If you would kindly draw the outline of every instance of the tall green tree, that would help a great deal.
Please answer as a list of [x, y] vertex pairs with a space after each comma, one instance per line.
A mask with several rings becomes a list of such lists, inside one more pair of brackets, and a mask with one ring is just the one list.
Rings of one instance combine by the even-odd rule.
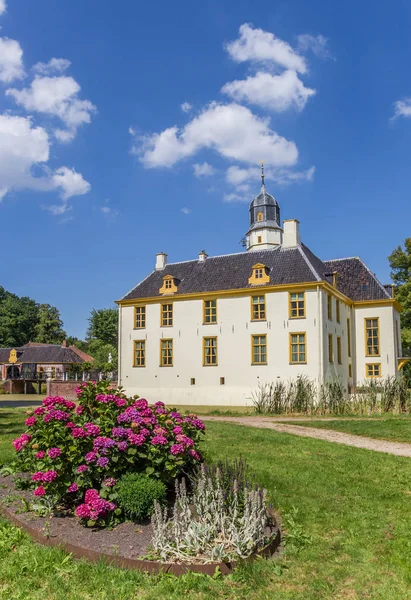
[[0, 347], [16, 347], [21, 346], [35, 338], [39, 307], [35, 301], [27, 297], [20, 297], [5, 290], [4, 288], [0, 287]]
[[395, 287], [395, 296], [403, 308], [401, 315], [401, 322], [402, 340], [403, 348], [411, 349], [411, 238], [407, 238], [404, 243], [404, 246], [398, 246], [388, 258], [391, 269], [391, 277]]
[[105, 344], [109, 344], [116, 347], [118, 339], [118, 308], [109, 308], [107, 309], [92, 309], [89, 319], [89, 327], [87, 333], [87, 337], [88, 341], [97, 340]]
[[59, 310], [55, 307], [48, 304], [40, 304], [38, 311], [38, 319], [35, 330], [35, 337], [33, 341], [49, 344], [59, 344], [65, 339], [66, 335], [65, 331], [63, 329], [63, 322], [60, 316]]

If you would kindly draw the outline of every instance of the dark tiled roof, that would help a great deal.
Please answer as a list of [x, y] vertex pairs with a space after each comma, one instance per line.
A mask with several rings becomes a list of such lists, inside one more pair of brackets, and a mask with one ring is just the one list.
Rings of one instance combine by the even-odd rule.
[[181, 294], [230, 290], [256, 287], [249, 284], [248, 280], [252, 273], [252, 266], [258, 262], [268, 266], [271, 285], [289, 284], [320, 281], [325, 278], [325, 274], [329, 269], [303, 245], [298, 247], [284, 249], [280, 247], [270, 250], [246, 252], [242, 253], [207, 258], [203, 263], [197, 260], [185, 262], [168, 264], [163, 270], [154, 271], [122, 299], [124, 300], [160, 296], [159, 291], [165, 275], [171, 275], [179, 281], [177, 295]]
[[270, 276], [270, 284], [275, 285], [325, 281], [332, 283], [332, 271], [338, 271], [337, 288], [354, 301], [387, 299], [391, 297], [382, 285], [359, 258], [338, 259], [323, 262], [304, 245], [298, 247], [285, 249], [280, 246], [270, 250], [256, 251], [207, 258], [203, 263], [197, 260], [169, 264], [162, 270], [154, 271], [127, 294], [122, 300], [140, 299], [159, 296], [163, 297], [159, 292], [165, 275], [171, 275], [179, 281], [178, 290], [174, 297], [183, 294], [254, 288], [248, 281], [254, 264], [261, 263], [268, 267]]
[[[19, 363], [34, 363], [38, 364], [45, 363], [54, 363], [58, 364], [63, 363], [82, 363], [84, 362], [80, 356], [70, 348], [64, 347], [60, 345], [42, 345], [40, 346], [32, 345], [16, 348]], [[8, 363], [11, 348], [0, 348], [0, 363]]]
[[330, 272], [337, 271], [337, 287], [341, 292], [355, 301], [374, 300], [383, 300], [392, 297], [375, 276], [357, 256], [353, 258], [347, 258], [331, 260], [324, 263]]

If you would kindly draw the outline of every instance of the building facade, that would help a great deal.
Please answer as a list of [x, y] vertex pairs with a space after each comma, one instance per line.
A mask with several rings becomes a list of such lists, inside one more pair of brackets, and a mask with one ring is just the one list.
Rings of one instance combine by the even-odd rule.
[[301, 242], [298, 220], [287, 220], [281, 223], [279, 203], [265, 190], [264, 175], [261, 190], [250, 206], [250, 226], [246, 236], [246, 252], [209, 258], [203, 250], [196, 260], [168, 264], [166, 253], [157, 254], [155, 269], [119, 302], [119, 382], [129, 393], [147, 397], [150, 401], [165, 400], [170, 404], [247, 405], [259, 383], [294, 379], [301, 373], [320, 383], [339, 377], [348, 391], [370, 378], [380, 379], [396, 375], [405, 362], [402, 358], [399, 306], [392, 296], [392, 287], [382, 285], [358, 257], [321, 261]]

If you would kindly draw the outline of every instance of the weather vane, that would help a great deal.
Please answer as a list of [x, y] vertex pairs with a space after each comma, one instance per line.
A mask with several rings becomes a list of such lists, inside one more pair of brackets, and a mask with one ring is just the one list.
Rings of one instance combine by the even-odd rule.
[[261, 167], [261, 173], [262, 185], [264, 185], [264, 161], [263, 159], [260, 163]]

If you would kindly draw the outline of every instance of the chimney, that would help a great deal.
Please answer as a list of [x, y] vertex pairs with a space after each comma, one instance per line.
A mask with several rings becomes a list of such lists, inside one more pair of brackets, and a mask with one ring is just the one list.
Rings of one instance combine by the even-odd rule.
[[298, 246], [301, 243], [299, 227], [299, 221], [296, 219], [292, 219], [283, 221], [283, 237], [282, 248], [290, 248]]
[[65, 340], [63, 340], [62, 345], [63, 348], [66, 348], [67, 346], [67, 341]]
[[198, 258], [199, 262], [205, 262], [208, 256], [205, 251], [206, 250], [203, 250], [199, 253]]
[[167, 263], [167, 254], [166, 254], [162, 252], [157, 254], [156, 255], [156, 267], [155, 265], [156, 270], [163, 270], [165, 267]]

